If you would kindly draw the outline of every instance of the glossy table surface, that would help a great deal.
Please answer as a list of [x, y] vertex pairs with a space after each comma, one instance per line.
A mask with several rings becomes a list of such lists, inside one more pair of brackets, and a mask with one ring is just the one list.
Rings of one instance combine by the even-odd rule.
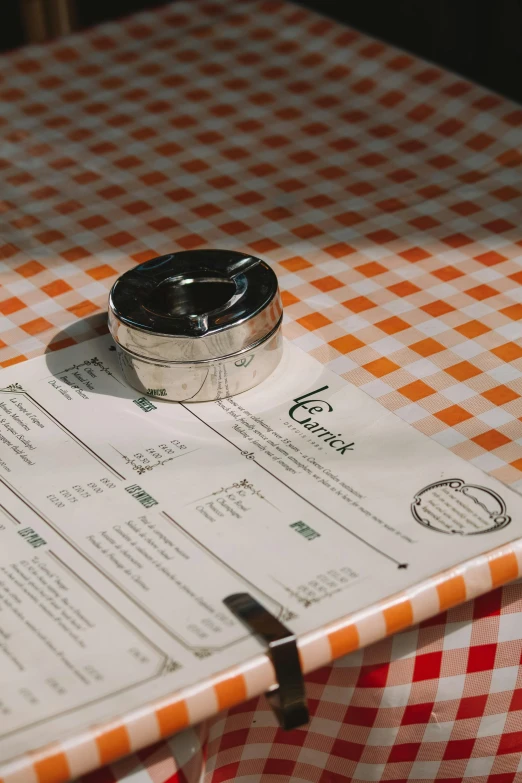
[[[421, 60], [285, 2], [198, 2], [178, 3], [47, 45], [22, 49], [3, 57], [0, 72], [0, 166], [3, 183], [0, 199], [0, 362], [4, 367], [104, 332], [107, 292], [116, 276], [136, 263], [166, 252], [209, 246], [243, 250], [265, 258], [277, 272], [283, 296], [287, 337], [430, 437], [516, 489], [522, 489], [522, 108]], [[519, 779], [522, 753], [522, 590], [515, 583], [347, 658], [307, 678], [312, 718], [309, 728], [286, 735], [279, 731], [265, 701], [250, 702], [180, 736], [93, 774], [90, 783], [149, 783], [294, 780], [321, 783], [378, 780], [459, 780], [504, 783]]]

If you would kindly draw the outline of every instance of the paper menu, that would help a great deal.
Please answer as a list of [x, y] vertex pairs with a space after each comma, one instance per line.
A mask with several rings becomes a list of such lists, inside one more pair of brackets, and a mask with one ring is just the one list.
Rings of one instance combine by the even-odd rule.
[[416, 431], [303, 352], [287, 344], [283, 361], [272, 377], [261, 386], [234, 399], [191, 405], [168, 403], [133, 391], [122, 381], [111, 341], [107, 336], [3, 371], [0, 388], [0, 763], [190, 686], [258, 655], [261, 648], [228, 613], [222, 602], [228, 594], [244, 590], [253, 594], [300, 636], [417, 584], [435, 574], [521, 536], [522, 498]]

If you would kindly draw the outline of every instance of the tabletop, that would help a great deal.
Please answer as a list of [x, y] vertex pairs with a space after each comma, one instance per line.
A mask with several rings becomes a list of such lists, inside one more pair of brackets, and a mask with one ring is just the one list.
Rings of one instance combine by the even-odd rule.
[[[211, 246], [242, 250], [264, 257], [278, 273], [284, 304], [286, 337], [431, 438], [517, 490], [522, 490], [522, 183], [522, 108], [427, 62], [287, 2], [255, 0], [236, 3], [183, 1], [44, 46], [28, 47], [3, 56], [0, 72], [0, 260], [0, 362], [3, 367], [104, 333], [107, 292], [116, 277], [131, 266], [161, 253]], [[88, 783], [150, 783], [293, 780], [314, 783], [379, 780], [501, 782], [522, 781], [522, 589], [515, 583], [348, 657], [307, 677], [312, 719], [307, 729], [282, 733], [263, 699], [250, 702], [183, 734], [90, 775]]]

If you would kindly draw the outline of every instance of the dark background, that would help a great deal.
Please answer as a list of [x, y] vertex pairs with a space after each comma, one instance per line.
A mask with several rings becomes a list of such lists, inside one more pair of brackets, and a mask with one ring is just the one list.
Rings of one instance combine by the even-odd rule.
[[[424, 57], [522, 103], [522, 0], [358, 0], [299, 0], [299, 4], [346, 23], [377, 37]], [[163, 0], [74, 0], [78, 25], [84, 27], [163, 4]], [[19, 0], [0, 0], [0, 50], [10, 49], [24, 43], [24, 32], [21, 18]], [[231, 6], [238, 7], [244, 0], [229, 0]]]

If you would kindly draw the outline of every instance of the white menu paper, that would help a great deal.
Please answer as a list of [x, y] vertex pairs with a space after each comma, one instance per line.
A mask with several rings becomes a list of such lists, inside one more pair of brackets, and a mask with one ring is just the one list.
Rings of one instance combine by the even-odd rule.
[[234, 592], [250, 592], [299, 636], [374, 603], [458, 563], [522, 536], [522, 498], [421, 434], [289, 343], [279, 368], [262, 386], [232, 399], [196, 404], [171, 403], [140, 394], [124, 384], [111, 338], [105, 337], [4, 370], [0, 388], [0, 762], [186, 687], [260, 653], [260, 646], [223, 606], [223, 599]]

